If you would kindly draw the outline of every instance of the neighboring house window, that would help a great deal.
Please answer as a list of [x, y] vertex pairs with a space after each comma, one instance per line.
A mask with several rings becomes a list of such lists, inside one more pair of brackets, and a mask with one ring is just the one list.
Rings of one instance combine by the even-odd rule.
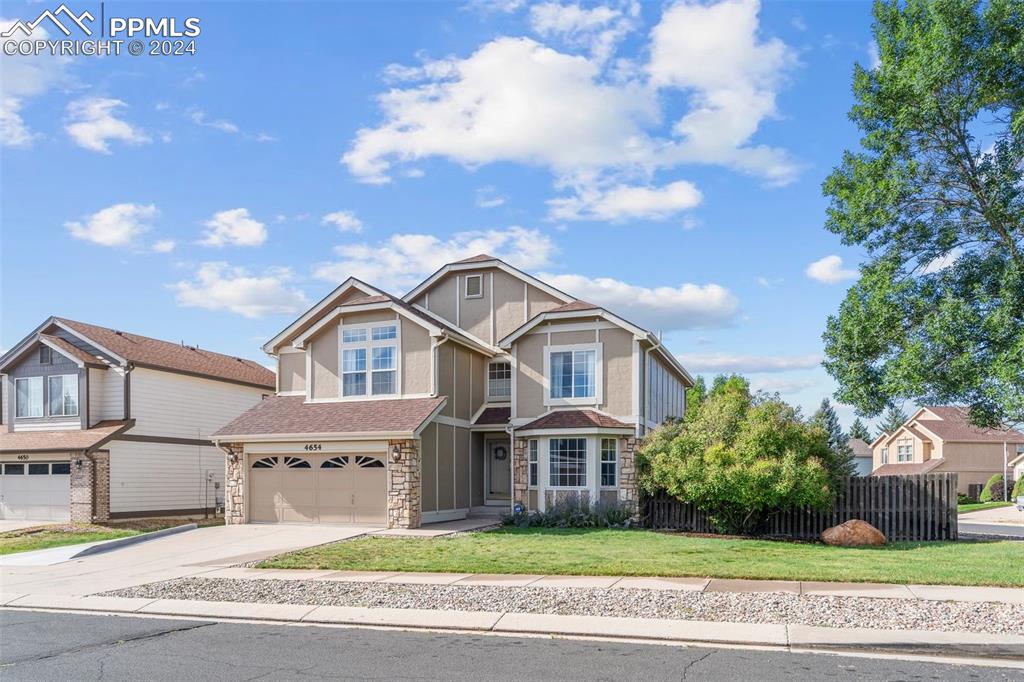
[[488, 398], [511, 398], [511, 365], [507, 362], [500, 361], [488, 363]]
[[563, 350], [556, 347], [548, 354], [549, 399], [554, 402], [577, 403], [596, 401], [598, 387], [599, 349], [595, 347], [587, 347]]
[[551, 487], [586, 487], [586, 480], [587, 440], [583, 438], [554, 438], [549, 440], [549, 478]]
[[16, 417], [43, 417], [43, 377], [31, 377], [29, 378], [19, 378], [15, 380], [16, 388]]
[[391, 395], [397, 393], [397, 375], [398, 347], [394, 342], [398, 337], [397, 324], [376, 325], [342, 329], [341, 379], [342, 383], [342, 397], [349, 397], [371, 395]]
[[911, 462], [913, 458], [913, 444], [911, 439], [902, 439], [897, 442], [897, 462]]
[[538, 484], [538, 441], [532, 438], [529, 442], [528, 466], [529, 468], [529, 487], [536, 487]]
[[613, 438], [602, 438], [601, 443], [601, 485], [605, 487], [613, 487], [617, 485], [617, 440]]
[[889, 448], [884, 446], [881, 450], [881, 463], [886, 465], [889, 461]]
[[43, 365], [47, 365], [52, 364], [52, 350], [49, 346], [41, 345], [39, 348], [39, 363]]
[[48, 376], [49, 408], [49, 416], [78, 416], [78, 374]]
[[468, 275], [465, 279], [465, 298], [480, 298], [483, 296], [482, 285], [482, 275]]
[[1016, 455], [1020, 455], [1024, 454], [1024, 443], [1016, 445]]

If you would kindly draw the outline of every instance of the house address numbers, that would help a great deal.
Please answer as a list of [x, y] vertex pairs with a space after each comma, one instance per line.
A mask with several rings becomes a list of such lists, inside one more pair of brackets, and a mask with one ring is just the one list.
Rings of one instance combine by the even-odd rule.
[[322, 444], [318, 443], [308, 443], [304, 445], [304, 450], [308, 452], [314, 452], [322, 450]]

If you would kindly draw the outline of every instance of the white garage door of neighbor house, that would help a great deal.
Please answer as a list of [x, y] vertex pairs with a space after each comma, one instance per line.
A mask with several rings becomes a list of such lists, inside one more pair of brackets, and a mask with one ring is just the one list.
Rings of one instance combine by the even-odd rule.
[[250, 521], [262, 522], [350, 523], [381, 524], [386, 523], [386, 466], [383, 457], [366, 455], [253, 455], [249, 463], [249, 477]]
[[0, 518], [5, 519], [56, 521], [69, 521], [69, 499], [70, 465], [68, 461], [61, 462], [30, 462], [4, 463], [0, 477]]

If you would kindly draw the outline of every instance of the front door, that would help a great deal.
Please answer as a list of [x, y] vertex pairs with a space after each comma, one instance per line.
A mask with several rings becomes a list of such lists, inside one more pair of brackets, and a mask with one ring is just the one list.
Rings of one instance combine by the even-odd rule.
[[509, 441], [488, 441], [488, 499], [497, 500], [506, 500], [511, 498], [511, 462]]

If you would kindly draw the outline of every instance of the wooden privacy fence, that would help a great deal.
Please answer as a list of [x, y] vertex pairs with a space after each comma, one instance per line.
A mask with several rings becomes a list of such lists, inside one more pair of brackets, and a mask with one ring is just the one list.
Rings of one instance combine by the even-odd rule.
[[[957, 473], [932, 473], [915, 475], [847, 478], [831, 509], [822, 511], [809, 508], [798, 508], [772, 513], [763, 531], [763, 535], [807, 540], [818, 539], [823, 530], [851, 519], [866, 521], [883, 532], [889, 541], [954, 540], [958, 538], [957, 515]], [[716, 533], [715, 529], [704, 513], [691, 504], [675, 499], [662, 491], [646, 498], [643, 504], [645, 526], [655, 529], [702, 533]]]

